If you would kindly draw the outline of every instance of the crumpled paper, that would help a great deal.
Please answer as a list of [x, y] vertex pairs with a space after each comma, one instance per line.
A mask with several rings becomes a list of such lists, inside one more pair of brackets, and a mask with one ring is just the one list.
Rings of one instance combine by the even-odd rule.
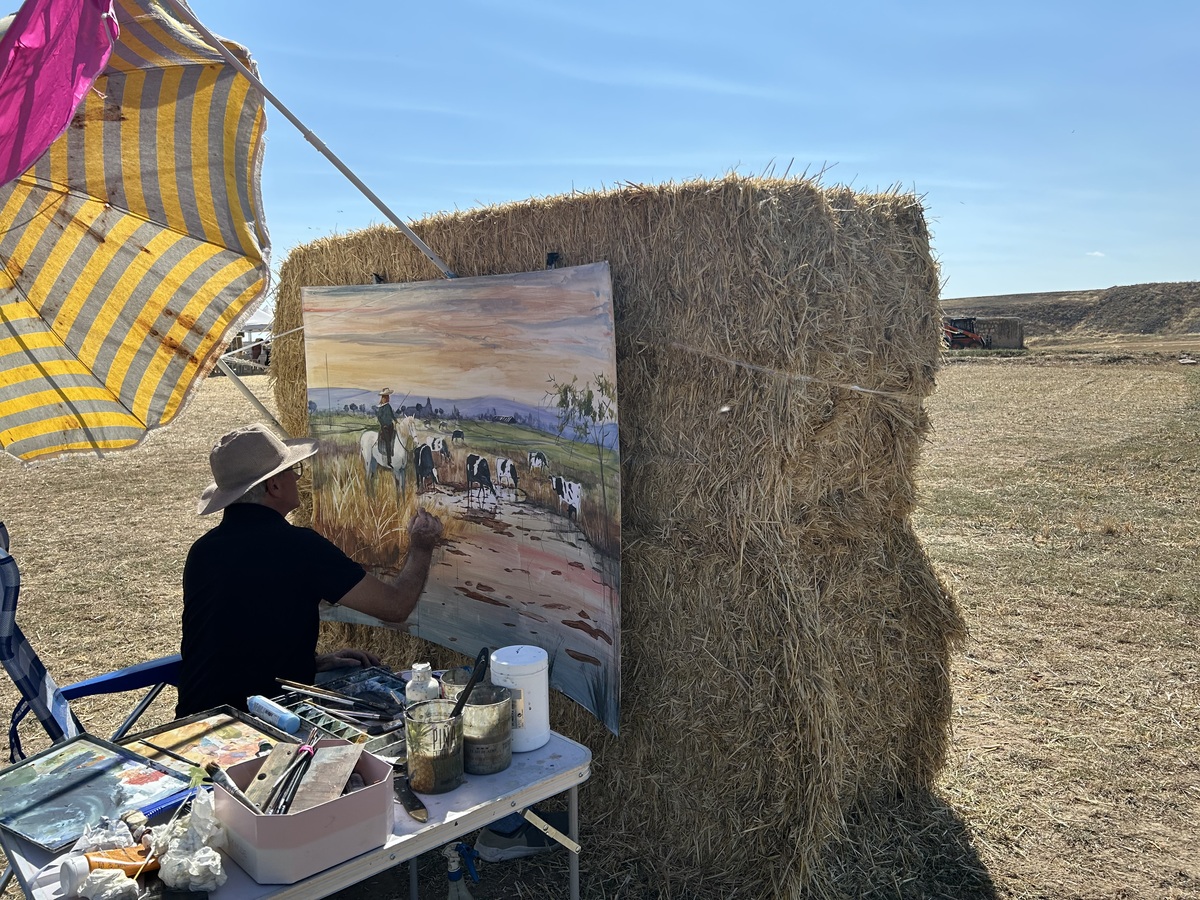
[[109, 869], [95, 869], [90, 872], [80, 887], [79, 895], [90, 900], [137, 900], [140, 890], [137, 881], [119, 870]]
[[194, 798], [190, 814], [166, 826], [151, 829], [149, 833], [151, 850], [160, 860], [159, 878], [169, 887], [177, 890], [200, 891], [213, 891], [227, 880], [219, 850], [227, 845], [226, 832], [216, 817], [212, 798], [210, 792], [200, 791]]
[[96, 825], [85, 824], [82, 835], [71, 848], [72, 852], [83, 852], [130, 847], [137, 843], [125, 821], [113, 819], [104, 815]]

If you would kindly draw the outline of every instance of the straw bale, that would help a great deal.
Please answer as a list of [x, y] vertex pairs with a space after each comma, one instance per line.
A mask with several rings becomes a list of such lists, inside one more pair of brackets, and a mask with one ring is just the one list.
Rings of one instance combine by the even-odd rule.
[[[554, 726], [594, 749], [593, 778], [583, 790], [586, 867], [641, 868], [666, 897], [836, 895], [871, 854], [854, 835], [877, 833], [887, 802], [907, 791], [927, 789], [945, 760], [950, 703], [947, 657], [965, 630], [955, 603], [935, 574], [908, 522], [916, 497], [913, 474], [929, 422], [921, 402], [932, 391], [940, 354], [938, 280], [920, 202], [898, 191], [861, 194], [806, 179], [728, 178], [580, 193], [431, 217], [413, 228], [461, 276], [537, 270], [554, 251], [563, 265], [610, 261], [615, 306], [622, 459], [622, 712], [619, 738], [564, 698], [554, 698]], [[301, 286], [370, 283], [373, 272], [393, 281], [432, 280], [440, 274], [393, 228], [377, 227], [296, 248], [282, 266], [275, 333], [301, 325]], [[286, 428], [307, 431], [303, 342], [298, 334], [275, 340], [276, 395]], [[358, 640], [394, 659], [461, 663], [462, 657], [403, 635], [327, 625], [325, 640]]]

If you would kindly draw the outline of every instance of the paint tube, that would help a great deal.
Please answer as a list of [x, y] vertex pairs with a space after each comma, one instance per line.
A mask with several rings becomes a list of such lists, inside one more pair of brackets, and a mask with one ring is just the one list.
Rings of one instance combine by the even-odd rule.
[[62, 861], [60, 868], [60, 881], [64, 894], [68, 896], [78, 895], [80, 888], [90, 872], [97, 869], [117, 869], [132, 878], [143, 872], [158, 870], [159, 866], [158, 858], [149, 856], [149, 849], [143, 845], [130, 847], [101, 850], [69, 856]]
[[300, 719], [295, 713], [261, 695], [255, 695], [247, 698], [247, 708], [252, 714], [290, 734], [294, 734], [300, 727]]

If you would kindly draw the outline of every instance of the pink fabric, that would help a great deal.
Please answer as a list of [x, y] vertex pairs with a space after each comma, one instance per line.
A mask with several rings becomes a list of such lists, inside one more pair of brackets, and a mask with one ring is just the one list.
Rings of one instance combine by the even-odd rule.
[[28, 169], [67, 128], [79, 103], [106, 65], [119, 31], [111, 0], [25, 0], [0, 44], [0, 185], [10, 182]]

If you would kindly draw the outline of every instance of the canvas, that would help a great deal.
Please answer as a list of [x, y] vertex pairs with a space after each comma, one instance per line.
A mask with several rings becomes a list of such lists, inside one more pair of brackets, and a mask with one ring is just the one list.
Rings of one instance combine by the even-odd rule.
[[[422, 599], [404, 627], [425, 639], [473, 656], [480, 648], [527, 644], [543, 647], [550, 656], [550, 684], [594, 712], [615, 734], [620, 712], [620, 469], [612, 296], [608, 263], [534, 272], [403, 284], [303, 288], [310, 430], [321, 446], [314, 465], [314, 526], [381, 577], [394, 573], [403, 557], [404, 528], [418, 506], [438, 515], [446, 527]], [[336, 607], [327, 614], [342, 620], [379, 622]], [[379, 440], [387, 424], [396, 432], [390, 441]]]

